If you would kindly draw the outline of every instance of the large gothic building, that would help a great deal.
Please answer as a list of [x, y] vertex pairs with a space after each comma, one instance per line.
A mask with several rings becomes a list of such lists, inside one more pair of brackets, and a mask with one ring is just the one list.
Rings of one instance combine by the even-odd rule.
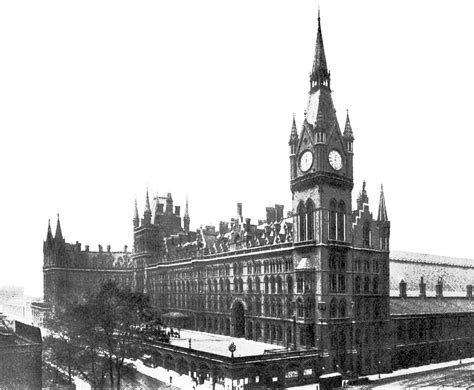
[[[235, 217], [228, 222], [221, 222], [217, 228], [210, 226], [191, 231], [188, 203], [182, 218], [180, 207], [174, 206], [171, 194], [164, 197], [154, 196], [150, 202], [148, 190], [142, 219], [136, 204], [133, 220], [133, 248], [114, 253], [109, 247], [93, 251], [79, 243], [66, 244], [58, 221], [54, 238], [49, 225], [44, 248], [44, 301], [54, 309], [80, 299], [109, 279], [149, 294], [159, 317], [188, 328], [277, 344], [290, 350], [316, 349], [327, 372], [339, 370], [367, 373], [393, 369], [408, 363], [411, 349], [431, 348], [435, 338], [440, 343], [456, 329], [469, 329], [474, 312], [469, 295], [447, 305], [431, 305], [436, 299], [421, 294], [411, 298], [407, 293], [406, 282], [401, 280], [399, 296], [390, 298], [390, 225], [382, 188], [377, 213], [372, 215], [364, 183], [353, 206], [354, 133], [347, 113], [343, 128], [339, 124], [332, 98], [331, 77], [326, 60], [319, 16], [314, 60], [309, 80], [309, 97], [304, 119], [299, 132], [294, 117], [289, 138], [290, 187], [292, 195], [292, 210], [285, 214], [282, 205], [266, 208], [266, 220], [254, 222], [243, 216], [242, 205], [238, 203]], [[467, 340], [459, 340], [465, 352], [472, 350], [472, 329], [467, 332]], [[437, 297], [443, 297], [443, 283], [437, 282]], [[407, 364], [420, 364], [425, 354], [417, 352], [417, 361]]]

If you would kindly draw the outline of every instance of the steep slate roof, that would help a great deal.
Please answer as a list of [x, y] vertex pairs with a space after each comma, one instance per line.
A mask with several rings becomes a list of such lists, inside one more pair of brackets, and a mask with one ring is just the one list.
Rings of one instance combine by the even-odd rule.
[[467, 312], [474, 312], [474, 301], [463, 298], [441, 298], [443, 299], [435, 298], [409, 298], [405, 299], [395, 298], [390, 298], [390, 315], [406, 315], [429, 314], [458, 313]]
[[426, 292], [427, 296], [435, 296], [435, 285], [440, 277], [443, 279], [443, 294], [446, 296], [466, 296], [466, 285], [470, 284], [474, 284], [474, 260], [408, 252], [390, 251], [390, 292], [392, 296], [399, 296], [399, 284], [402, 279], [407, 283], [407, 296], [418, 296], [419, 290], [420, 277], [423, 276], [426, 284]]
[[474, 259], [460, 258], [427, 254], [417, 253], [413, 252], [399, 251], [393, 251], [393, 249], [390, 253], [390, 260], [393, 261], [418, 262], [423, 263], [433, 263], [437, 264], [446, 265], [462, 266], [467, 267], [474, 268]]

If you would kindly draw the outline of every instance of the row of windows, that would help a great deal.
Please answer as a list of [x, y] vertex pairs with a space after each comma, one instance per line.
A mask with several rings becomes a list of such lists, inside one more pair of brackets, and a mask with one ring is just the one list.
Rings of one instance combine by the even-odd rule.
[[368, 275], [363, 278], [363, 291], [362, 288], [362, 280], [361, 276], [357, 275], [355, 278], [355, 293], [358, 294], [364, 293], [365, 294], [379, 294], [380, 292], [380, 285], [379, 280], [377, 276], [374, 277], [371, 283], [371, 279]]
[[[357, 258], [354, 262], [354, 271], [357, 272], [362, 272], [371, 273], [369, 272], [377, 273], [384, 272], [385, 267], [384, 263], [381, 260], [377, 259], [373, 259], [371, 262], [368, 258], [362, 262], [362, 260]], [[363, 264], [363, 268], [362, 270], [362, 266]]]
[[[299, 241], [311, 240], [315, 240], [315, 207], [312, 200], [308, 199], [306, 203], [300, 201], [297, 208], [297, 215], [298, 237]], [[345, 204], [342, 200], [338, 202], [334, 199], [331, 199], [329, 207], [329, 239], [333, 240], [344, 241], [346, 240], [345, 232], [346, 230], [346, 208]]]

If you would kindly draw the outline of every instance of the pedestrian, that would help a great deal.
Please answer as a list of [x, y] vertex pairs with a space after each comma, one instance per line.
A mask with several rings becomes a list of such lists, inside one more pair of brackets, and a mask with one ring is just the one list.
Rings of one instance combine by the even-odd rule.
[[172, 382], [172, 376], [170, 376], [170, 385]]

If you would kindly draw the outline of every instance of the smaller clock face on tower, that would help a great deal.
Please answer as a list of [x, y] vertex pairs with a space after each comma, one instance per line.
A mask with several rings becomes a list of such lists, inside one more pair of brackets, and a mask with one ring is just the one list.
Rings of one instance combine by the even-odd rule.
[[311, 151], [307, 150], [301, 155], [300, 160], [300, 168], [302, 172], [307, 172], [311, 167], [313, 163], [313, 155]]
[[331, 166], [334, 170], [339, 171], [342, 167], [342, 158], [340, 153], [336, 150], [331, 150], [328, 157], [329, 157], [329, 162]]

